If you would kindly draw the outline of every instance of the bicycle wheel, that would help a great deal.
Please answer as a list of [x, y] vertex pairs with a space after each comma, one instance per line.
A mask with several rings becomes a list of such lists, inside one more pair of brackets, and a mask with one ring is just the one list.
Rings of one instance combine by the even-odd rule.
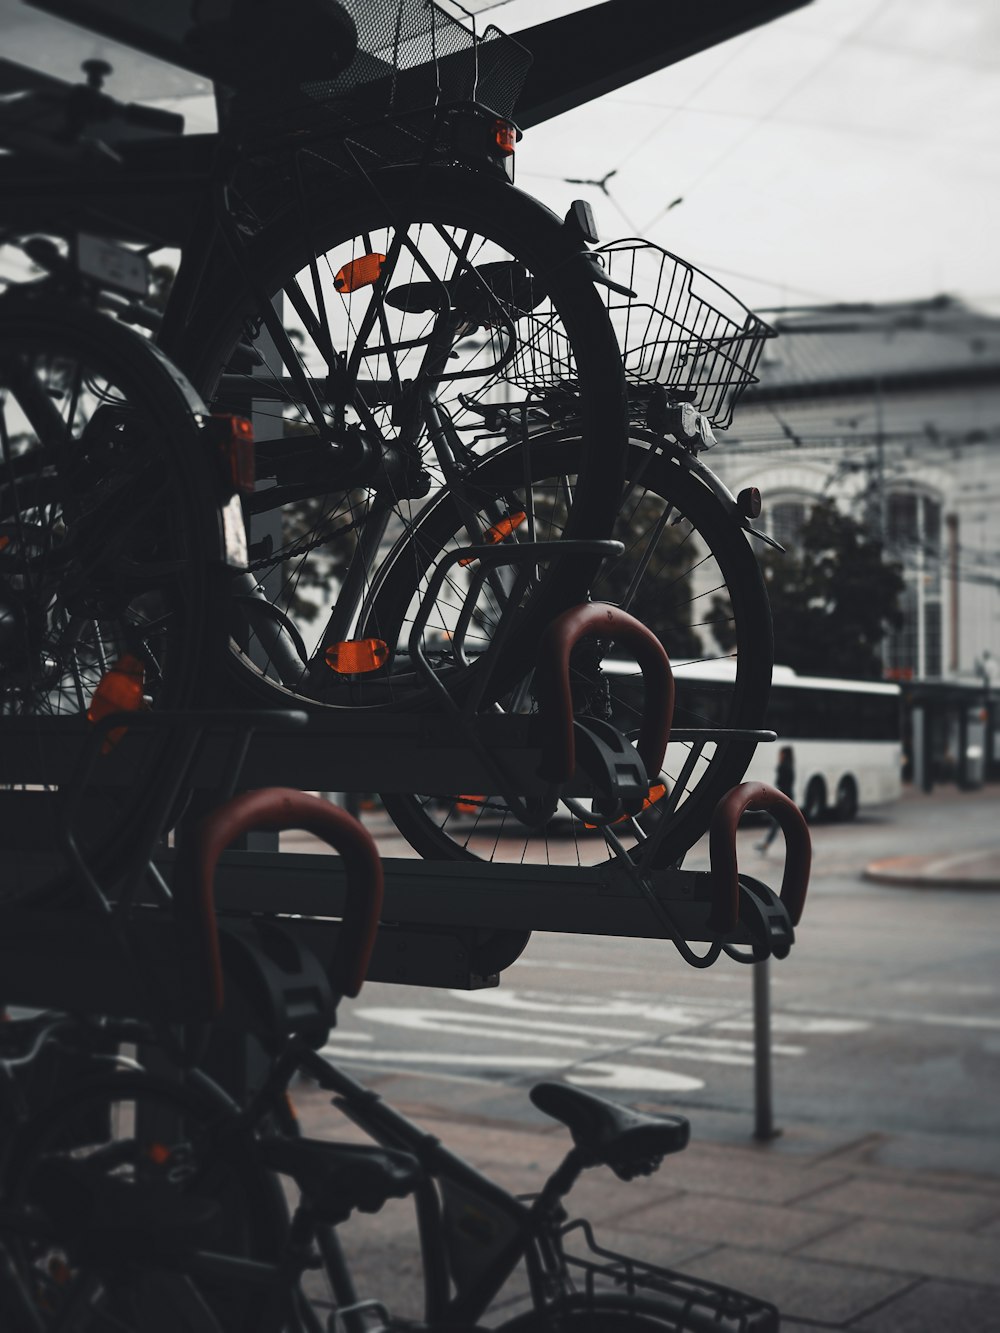
[[[213, 645], [223, 651], [212, 608], [223, 554], [217, 482], [193, 413], [204, 408], [180, 375], [146, 341], [107, 318], [71, 303], [13, 291], [0, 301], [0, 718], [45, 721], [87, 715], [101, 680], [117, 664], [138, 686], [136, 703], [172, 708], [189, 700], [213, 666]], [[59, 783], [39, 757], [43, 743], [40, 735], [28, 777], [5, 750], [0, 792], [0, 841], [6, 856], [0, 901], [8, 903], [47, 891], [62, 873], [51, 855], [59, 835]], [[129, 785], [99, 790], [100, 772], [80, 805], [76, 835], [98, 870], [127, 852], [127, 829], [150, 792], [153, 766], [135, 773]]]
[[750, 1314], [703, 1311], [693, 1304], [667, 1302], [652, 1295], [634, 1296], [618, 1293], [598, 1293], [587, 1296], [572, 1297], [562, 1306], [528, 1313], [499, 1326], [494, 1333], [640, 1333], [778, 1333], [780, 1323], [776, 1310], [760, 1305]]
[[279, 1183], [253, 1161], [252, 1146], [233, 1129], [226, 1113], [180, 1086], [153, 1076], [125, 1073], [81, 1084], [74, 1094], [40, 1113], [12, 1140], [4, 1186], [9, 1252], [39, 1329], [110, 1330], [132, 1333], [172, 1333], [180, 1329], [249, 1333], [263, 1325], [269, 1298], [244, 1273], [207, 1257], [277, 1262], [284, 1244], [288, 1217]]
[[[260, 326], [260, 303], [232, 270], [203, 292], [177, 352], [196, 383], [213, 401], [253, 403], [261, 484], [249, 504], [257, 595], [245, 586], [235, 600], [234, 659], [257, 694], [281, 690], [324, 706], [390, 704], [413, 696], [413, 676], [395, 640], [359, 628], [377, 594], [384, 558], [418, 525], [420, 513], [442, 493], [454, 495], [466, 542], [499, 541], [510, 528], [536, 532], [530, 484], [514, 513], [495, 495], [490, 513], [465, 498], [467, 481], [487, 454], [513, 437], [521, 439], [522, 475], [530, 478], [531, 434], [540, 422], [573, 420], [580, 440], [576, 485], [564, 534], [602, 538], [613, 519], [626, 439], [624, 385], [617, 343], [581, 244], [551, 212], [502, 182], [453, 168], [394, 168], [369, 181], [309, 182], [306, 204], [289, 206], [262, 225], [249, 259], [257, 292], [280, 305], [293, 337], [294, 357], [263, 348], [266, 363], [247, 374], [245, 337]], [[584, 596], [594, 561], [561, 567], [524, 611], [537, 632], [558, 607]], [[321, 406], [320, 418], [297, 397], [292, 371], [302, 368]], [[369, 639], [369, 672], [350, 671], [358, 660], [341, 646]], [[342, 458], [353, 450], [358, 464], [348, 476]], [[331, 457], [331, 441], [341, 449], [341, 461]]]
[[[709, 489], [677, 459], [637, 439], [630, 446], [617, 521], [610, 535], [624, 542], [624, 555], [607, 563], [591, 587], [594, 599], [624, 606], [655, 630], [674, 665], [677, 688], [674, 728], [750, 729], [762, 725], [770, 680], [773, 650], [766, 590], [747, 537]], [[603, 834], [562, 807], [548, 826], [528, 831], [500, 797], [453, 792], [381, 797], [406, 840], [424, 857], [583, 865], [600, 863], [610, 855]], [[714, 805], [743, 775], [755, 749], [753, 741], [723, 735], [708, 742], [670, 741], [660, 775], [650, 775], [663, 789], [660, 800], [641, 817], [614, 826], [625, 847], [636, 850], [659, 821], [655, 865], [673, 864], [705, 831]], [[461, 521], [451, 498], [444, 494], [422, 516], [395, 562], [391, 562], [371, 617], [391, 635], [406, 635], [430, 570], [441, 554], [462, 542]], [[565, 517], [565, 496], [573, 483], [578, 446], [571, 436], [552, 434], [533, 438], [531, 460], [538, 526], [545, 517], [547, 540], [558, 540]], [[635, 667], [606, 656], [599, 671], [573, 682], [580, 713], [609, 714], [626, 734], [635, 734], [642, 707], [642, 680]], [[504, 495], [517, 486], [520, 461], [515, 449], [486, 460], [470, 480], [482, 496]], [[483, 585], [473, 614], [468, 648], [487, 646], [496, 620], [496, 601], [489, 585]], [[495, 702], [506, 711], [531, 712], [534, 707], [529, 676]], [[684, 685], [684, 661], [702, 664], [718, 660], [722, 667], [712, 682]], [[446, 618], [428, 626], [439, 635], [436, 651], [447, 659]], [[453, 603], [466, 596], [461, 569], [447, 586]]]

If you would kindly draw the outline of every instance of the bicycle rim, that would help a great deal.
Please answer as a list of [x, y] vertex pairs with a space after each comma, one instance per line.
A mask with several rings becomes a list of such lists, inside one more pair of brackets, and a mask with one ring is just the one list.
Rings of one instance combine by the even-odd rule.
[[[71, 303], [9, 298], [0, 307], [0, 717], [52, 722], [87, 715], [105, 673], [127, 661], [141, 687], [140, 706], [175, 707], [189, 700], [213, 663], [210, 608], [221, 551], [215, 484], [194, 420], [195, 396], [155, 350], [127, 329]], [[11, 769], [0, 780], [0, 834], [7, 858], [3, 903], [47, 893], [63, 874], [52, 855], [60, 833], [59, 790], [39, 757], [28, 776]], [[126, 853], [128, 825], [143, 799], [150, 795], [154, 764], [134, 774], [128, 785], [102, 788], [99, 762], [75, 829], [82, 850], [104, 871]]]
[[[422, 511], [445, 491], [457, 496], [484, 456], [523, 437], [523, 470], [527, 476], [528, 440], [538, 421], [573, 419], [581, 439], [579, 478], [566, 526], [567, 535], [601, 537], [610, 523], [624, 449], [624, 388], [617, 342], [578, 248], [552, 214], [510, 187], [463, 171], [394, 169], [369, 184], [310, 186], [303, 210], [293, 208], [264, 227], [252, 250], [255, 277], [271, 299], [282, 293], [285, 323], [293, 332], [297, 360], [315, 387], [332, 383], [331, 365], [357, 377], [355, 400], [342, 414], [337, 403], [324, 399], [325, 430], [349, 447], [396, 451], [391, 474], [348, 485], [322, 483], [316, 420], [296, 397], [288, 368], [275, 353], [251, 374], [239, 374], [237, 345], [257, 310], [242, 281], [231, 278], [227, 294], [210, 293], [191, 323], [201, 340], [184, 351], [197, 382], [208, 394], [253, 402], [259, 461], [289, 497], [278, 507], [262, 488], [252, 502], [252, 570], [276, 615], [243, 600], [237, 607], [234, 655], [245, 682], [266, 695], [276, 690], [328, 706], [393, 705], [414, 697], [414, 680], [397, 641], [388, 641], [377, 667], [364, 675], [326, 666], [340, 645], [368, 637], [358, 630], [378, 592], [384, 560], [418, 528]], [[584, 595], [591, 566], [582, 563], [558, 570], [528, 611], [539, 629], [556, 609]], [[462, 528], [466, 542], [491, 541], [511, 523], [533, 531], [530, 502], [515, 514], [495, 495], [490, 513], [467, 504]], [[445, 360], [433, 363], [427, 346], [441, 311], [421, 308], [445, 292], [463, 319]], [[277, 626], [311, 665], [296, 680], [297, 662], [281, 664], [265, 639]], [[416, 399], [433, 389], [437, 424]], [[295, 463], [296, 449], [312, 461]]]
[[[772, 649], [769, 614], [763, 581], [746, 537], [711, 492], [675, 459], [637, 442], [631, 446], [618, 519], [611, 535], [624, 542], [624, 555], [607, 563], [593, 584], [593, 599], [623, 605], [656, 632], [674, 664], [677, 688], [674, 728], [752, 728], [761, 726], [770, 680]], [[500, 797], [453, 792], [383, 796], [384, 804], [404, 836], [423, 857], [573, 865], [596, 865], [610, 856], [604, 835], [562, 806], [545, 829], [528, 831]], [[626, 849], [637, 855], [648, 837], [657, 836], [654, 865], [674, 864], [705, 831], [714, 805], [743, 775], [755, 749], [752, 741], [724, 737], [698, 746], [687, 740], [670, 741], [661, 773], [653, 778], [660, 797], [642, 816], [613, 826]], [[455, 510], [444, 500], [429, 514], [409, 546], [410, 563], [401, 560], [385, 587], [380, 612], [383, 624], [410, 623], [428, 569], [457, 541]], [[609, 693], [611, 717], [625, 734], [635, 737], [642, 706], [642, 680], [636, 667], [608, 655], [596, 677], [573, 680], [580, 715], [601, 710], [600, 699], [585, 696]], [[573, 439], [550, 435], [533, 441], [534, 490], [549, 497], [550, 539], [557, 540], [562, 519], [559, 496], [572, 483], [575, 446]], [[512, 480], [509, 460], [501, 455], [484, 463], [477, 478], [483, 492], [502, 491]], [[490, 589], [483, 588], [473, 619], [480, 646], [486, 647], [494, 619]], [[506, 711], [534, 711], [529, 676], [519, 688], [494, 701]], [[703, 664], [722, 662], [718, 680], [685, 685], [685, 663]], [[447, 658], [447, 621], [439, 619], [437, 651]], [[452, 582], [453, 602], [460, 603], [466, 595], [460, 570]], [[415, 575], [411, 555], [422, 552], [424, 568]]]

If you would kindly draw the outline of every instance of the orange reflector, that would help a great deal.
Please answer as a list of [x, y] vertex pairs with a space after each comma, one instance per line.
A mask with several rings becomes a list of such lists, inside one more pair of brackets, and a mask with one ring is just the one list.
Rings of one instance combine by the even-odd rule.
[[169, 1148], [163, 1144], [159, 1143], [152, 1143], [147, 1149], [147, 1157], [157, 1165], [163, 1165], [169, 1161], [171, 1154]]
[[388, 645], [383, 641], [374, 637], [355, 641], [344, 641], [330, 645], [325, 651], [325, 659], [329, 667], [334, 671], [341, 674], [354, 674], [371, 672], [381, 668], [387, 661], [389, 654]]
[[475, 814], [479, 813], [485, 801], [484, 795], [462, 795], [455, 801], [455, 809], [458, 813], [467, 814]]
[[[95, 723], [116, 712], [138, 711], [146, 706], [143, 695], [144, 669], [142, 662], [132, 654], [125, 654], [102, 677], [93, 695], [87, 713], [88, 720]], [[107, 754], [120, 740], [125, 733], [126, 728], [116, 728], [108, 733], [102, 746], [102, 754]]]
[[250, 495], [254, 492], [255, 482], [254, 432], [252, 423], [248, 418], [231, 414], [213, 414], [213, 420], [219, 421], [221, 430], [219, 448], [235, 493], [242, 495]]
[[10, 538], [6, 535], [2, 535], [0, 538], [0, 551], [3, 551], [10, 543]]
[[72, 1271], [67, 1263], [56, 1256], [51, 1256], [47, 1265], [49, 1275], [58, 1286], [65, 1286], [71, 1281]]
[[[497, 544], [502, 541], [527, 520], [526, 512], [518, 512], [504, 517], [484, 532], [482, 540], [484, 544]], [[463, 567], [475, 562], [476, 557], [467, 557], [458, 561], [459, 565]]]
[[513, 125], [503, 119], [496, 119], [495, 124], [495, 141], [501, 152], [507, 155], [514, 154], [516, 145], [516, 131]]
[[385, 254], [371, 253], [349, 262], [340, 268], [334, 278], [334, 285], [339, 292], [348, 293], [375, 283], [379, 277], [386, 259]]
[[[644, 800], [639, 815], [665, 796], [667, 789], [665, 784], [657, 784], [650, 787], [649, 796]], [[623, 815], [611, 822], [618, 824], [637, 816], [631, 815]], [[600, 826], [585, 823], [584, 827], [590, 831]]]

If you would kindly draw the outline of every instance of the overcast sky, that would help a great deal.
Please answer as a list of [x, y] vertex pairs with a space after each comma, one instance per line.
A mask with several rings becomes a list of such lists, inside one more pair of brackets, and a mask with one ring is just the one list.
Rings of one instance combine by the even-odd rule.
[[[996, 0], [818, 0], [798, 11], [530, 131], [519, 150], [519, 183], [557, 207], [584, 190], [561, 183], [564, 176], [599, 178], [612, 169], [609, 201], [595, 188], [586, 191], [607, 234], [640, 234], [729, 279], [734, 291], [756, 305], [835, 300], [908, 300], [947, 291], [1000, 311], [1000, 6]], [[538, 0], [514, 0], [496, 13], [506, 27], [539, 10]]]
[[[750, 304], [769, 306], [820, 301], [912, 299], [947, 291], [1000, 315], [1000, 6], [996, 0], [817, 0], [801, 10], [529, 131], [518, 151], [518, 182], [560, 211], [577, 195], [591, 199], [606, 238], [639, 233], [719, 276]], [[79, 59], [106, 51], [107, 44], [47, 19], [11, 0], [0, 0], [4, 55], [70, 76]], [[570, 0], [510, 0], [489, 16], [511, 31], [581, 6]], [[140, 77], [125, 71], [119, 94], [167, 99], [178, 90], [171, 71], [152, 67]], [[192, 129], [208, 125], [209, 103], [205, 98], [184, 101]], [[595, 187], [565, 184], [564, 176], [598, 179], [611, 171], [608, 199]]]

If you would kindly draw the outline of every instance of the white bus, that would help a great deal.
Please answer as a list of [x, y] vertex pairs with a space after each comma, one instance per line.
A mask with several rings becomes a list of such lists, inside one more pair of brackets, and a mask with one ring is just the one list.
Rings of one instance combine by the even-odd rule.
[[[892, 802], [901, 797], [902, 757], [900, 724], [901, 692], [897, 684], [802, 676], [787, 666], [775, 666], [764, 728], [777, 732], [777, 742], [759, 744], [745, 778], [774, 784], [779, 750], [785, 743], [793, 749], [795, 776], [794, 797], [811, 823], [827, 814], [849, 821], [860, 809]], [[679, 701], [700, 687], [734, 678], [734, 665], [729, 661], [706, 663], [677, 663], [674, 667]]]

